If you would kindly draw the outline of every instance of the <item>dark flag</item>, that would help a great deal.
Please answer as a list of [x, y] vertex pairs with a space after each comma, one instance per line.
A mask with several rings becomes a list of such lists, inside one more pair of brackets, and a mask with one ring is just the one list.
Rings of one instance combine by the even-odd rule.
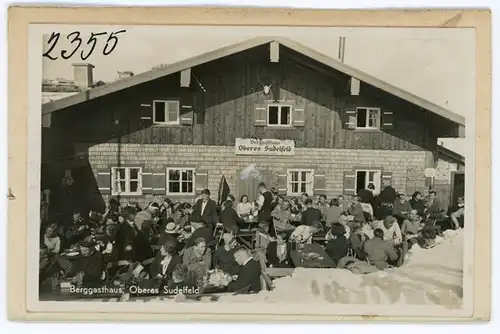
[[219, 186], [218, 195], [218, 204], [219, 208], [222, 204], [222, 203], [226, 201], [227, 197], [230, 193], [230, 189], [228, 184], [224, 175], [223, 175], [220, 182]]

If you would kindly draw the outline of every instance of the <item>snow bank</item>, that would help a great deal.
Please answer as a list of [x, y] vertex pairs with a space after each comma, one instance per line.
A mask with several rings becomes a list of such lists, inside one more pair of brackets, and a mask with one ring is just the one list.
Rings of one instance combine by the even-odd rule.
[[345, 269], [321, 269], [297, 268], [291, 277], [286, 277], [275, 280], [275, 289], [271, 291], [263, 291], [254, 295], [223, 296], [218, 300], [228, 302], [275, 302], [308, 303], [376, 304], [427, 305], [441, 305], [447, 308], [460, 308], [462, 299], [463, 253], [463, 233], [459, 231], [446, 231], [444, 236], [436, 239], [437, 245], [431, 249], [422, 249], [417, 246], [411, 249], [411, 254], [404, 266], [397, 268], [366, 275], [356, 275]]

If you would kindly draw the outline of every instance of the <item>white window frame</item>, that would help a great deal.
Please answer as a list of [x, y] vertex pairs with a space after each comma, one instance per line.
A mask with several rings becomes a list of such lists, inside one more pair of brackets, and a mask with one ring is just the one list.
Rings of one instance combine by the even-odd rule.
[[[380, 129], [381, 127], [381, 108], [375, 107], [357, 107], [356, 110], [356, 129]], [[362, 109], [366, 110], [366, 116], [365, 122], [366, 120], [366, 126], [364, 127], [358, 127], [358, 118], [359, 110], [360, 110]], [[376, 111], [377, 113], [377, 126], [369, 126], [370, 112], [371, 111]]]
[[[119, 167], [111, 167], [111, 192], [112, 196], [125, 195], [142, 195], [142, 167], [126, 166]], [[116, 187], [116, 183], [117, 179], [116, 178], [118, 169], [125, 169], [125, 191], [117, 191]], [[136, 192], [130, 192], [130, 182], [132, 181], [130, 178], [130, 172], [133, 168], [138, 170], [138, 187]]]
[[[177, 125], [180, 124], [180, 101], [176, 100], [153, 100], [153, 117], [152, 115], [153, 124], [173, 125]], [[163, 103], [165, 106], [164, 110], [165, 114], [165, 121], [163, 122], [156, 121], [155, 116], [156, 116], [156, 112], [155, 107], [156, 109], [156, 103]], [[168, 121], [168, 109], [167, 107], [169, 103], [175, 103], [177, 106], [177, 120], [175, 121]]]
[[[291, 105], [285, 104], [268, 104], [266, 113], [267, 119], [267, 126], [272, 127], [292, 127], [293, 125], [293, 118], [292, 120], [293, 114], [293, 108]], [[290, 108], [290, 120], [289, 124], [280, 124], [281, 122], [281, 109], [282, 107], [286, 107]], [[279, 108], [278, 113], [278, 124], [271, 124], [269, 123], [270, 115], [270, 107], [277, 107]]]
[[[366, 172], [367, 177], [369, 173], [372, 172], [379, 173], [380, 179], [379, 178], [378, 190], [376, 184], [373, 185], [376, 187], [375, 191], [379, 192], [381, 191], [382, 183], [382, 170], [380, 169], [356, 169], [355, 172], [355, 192], [357, 192], [358, 191], [357, 186], [358, 183], [357, 182], [358, 172]], [[365, 180], [365, 185], [363, 189], [367, 189], [368, 184], [370, 183], [368, 177]]]
[[[195, 195], [196, 189], [196, 173], [195, 168], [191, 167], [168, 167], [166, 171], [166, 194], [172, 196], [188, 196]], [[187, 171], [192, 171], [193, 178], [192, 181], [193, 185], [192, 190], [193, 188], [192, 192], [182, 192], [182, 179], [178, 181], [181, 183], [179, 188], [181, 192], [170, 192], [169, 188], [169, 184], [170, 180], [169, 179], [170, 171], [179, 171], [180, 173], [181, 179], [182, 177], [182, 172]]]
[[[293, 193], [293, 189], [292, 184], [296, 181], [292, 181], [292, 173], [294, 172], [298, 172], [299, 174], [299, 179], [300, 179], [300, 174], [301, 176], [303, 171], [304, 172], [309, 173], [305, 175], [311, 175], [310, 176], [310, 182], [307, 182], [307, 176], [306, 177], [306, 191], [305, 191], [308, 195], [312, 195], [314, 192], [314, 169], [305, 169], [297, 168], [293, 169], [288, 169], [287, 172], [287, 196], [300, 196], [303, 192], [304, 191], [294, 192]], [[304, 182], [303, 180], [298, 180], [299, 184]], [[299, 185], [299, 191], [301, 187]]]

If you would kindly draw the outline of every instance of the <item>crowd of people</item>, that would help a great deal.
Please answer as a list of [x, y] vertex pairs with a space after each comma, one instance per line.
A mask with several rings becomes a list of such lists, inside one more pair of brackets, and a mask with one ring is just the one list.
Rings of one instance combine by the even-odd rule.
[[[232, 193], [220, 205], [210, 198], [210, 191], [205, 188], [194, 204], [174, 202], [167, 198], [161, 203], [151, 202], [143, 209], [134, 202], [121, 206], [118, 200], [110, 198], [105, 212], [75, 213], [71, 222], [54, 222], [47, 219], [47, 204], [41, 204], [40, 286], [51, 291], [57, 290], [63, 280], [68, 280], [76, 286], [101, 286], [105, 284], [125, 286], [133, 284], [152, 291], [166, 291], [164, 287], [196, 287], [207, 293], [214, 288], [218, 291], [238, 293], [249, 293], [272, 287], [271, 278], [265, 273], [271, 268], [291, 268], [304, 265], [293, 260], [292, 253], [301, 251], [306, 244], [319, 243], [331, 260], [329, 267], [344, 268], [360, 274], [402, 265], [410, 248], [416, 243], [423, 247], [432, 247], [434, 238], [443, 230], [463, 228], [464, 202], [463, 196], [447, 211], [443, 210], [434, 190], [425, 197], [417, 191], [409, 198], [386, 182], [380, 193], [375, 193], [372, 183], [348, 201], [341, 195], [329, 201], [325, 195], [311, 196], [305, 193], [298, 198], [284, 199], [273, 189], [260, 182], [258, 198], [251, 202], [247, 195], [241, 195], [238, 202]], [[251, 238], [247, 243], [240, 235], [250, 232]]]

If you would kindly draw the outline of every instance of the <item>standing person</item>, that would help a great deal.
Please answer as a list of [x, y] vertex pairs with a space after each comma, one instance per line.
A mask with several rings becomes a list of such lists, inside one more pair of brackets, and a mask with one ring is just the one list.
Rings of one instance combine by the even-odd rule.
[[271, 222], [272, 204], [273, 200], [273, 196], [271, 192], [266, 188], [266, 184], [262, 181], [259, 185], [259, 195], [257, 203], [258, 205], [258, 217], [257, 217], [259, 221], [267, 221]]
[[376, 200], [377, 204], [376, 215], [378, 219], [383, 219], [388, 216], [393, 214], [393, 205], [397, 198], [397, 194], [396, 190], [392, 187], [391, 182], [384, 178], [383, 183], [383, 188], [379, 195], [377, 196]]
[[329, 206], [329, 207], [326, 212], [325, 219], [325, 221], [327, 226], [331, 226], [335, 223], [337, 223], [340, 221], [340, 217], [342, 213], [342, 209], [339, 206], [338, 199], [332, 199]]
[[374, 199], [374, 195], [373, 193], [375, 189], [375, 185], [374, 187], [373, 183], [369, 183], [366, 189], [361, 189], [358, 191], [358, 195], [360, 198], [360, 202], [363, 203], [368, 203], [372, 205], [373, 205]]
[[126, 260], [132, 262], [142, 261], [152, 256], [152, 250], [150, 246], [147, 242], [146, 238], [138, 228], [135, 222], [135, 210], [132, 208], [124, 208], [124, 214], [125, 222], [120, 225], [116, 233], [115, 242], [118, 254], [118, 260]]
[[364, 250], [367, 255], [370, 264], [376, 267], [381, 270], [385, 269], [389, 266], [388, 261], [396, 261], [398, 258], [398, 253], [390, 243], [384, 240], [384, 231], [378, 228], [374, 230], [374, 238], [366, 241], [364, 244]]
[[326, 217], [327, 211], [330, 205], [329, 204], [327, 201], [327, 196], [323, 194], [319, 196], [318, 210], [319, 209], [322, 215], [322, 221], [326, 221]]
[[306, 208], [302, 213], [301, 224], [304, 225], [312, 225], [313, 222], [322, 220], [322, 214], [320, 210], [316, 208], [313, 208], [313, 204], [311, 199], [307, 198], [304, 203]]
[[197, 201], [193, 208], [193, 217], [200, 217], [201, 221], [205, 222], [209, 228], [213, 229], [217, 223], [218, 219], [217, 206], [216, 202], [210, 199], [210, 193], [209, 189], [204, 189], [201, 193], [201, 198], [197, 200]]
[[250, 216], [253, 208], [252, 203], [250, 203], [247, 195], [243, 194], [240, 199], [240, 203], [237, 204], [236, 209], [237, 214], [242, 218]]

